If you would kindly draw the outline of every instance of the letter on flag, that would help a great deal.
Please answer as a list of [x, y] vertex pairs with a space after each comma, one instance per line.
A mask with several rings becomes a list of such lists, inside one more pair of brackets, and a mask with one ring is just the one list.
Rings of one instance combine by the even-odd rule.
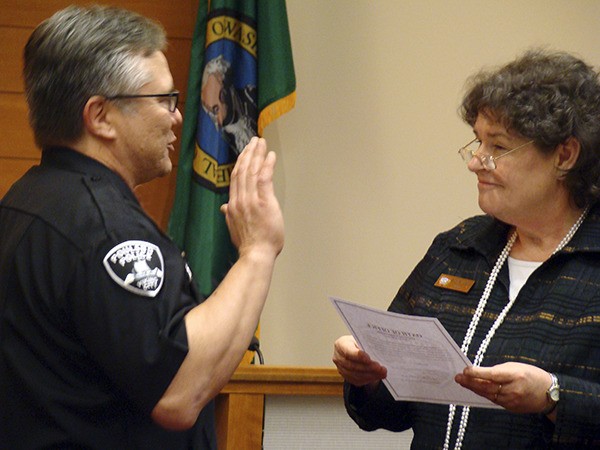
[[230, 175], [238, 155], [254, 134], [260, 136], [268, 124], [292, 108], [295, 103], [295, 79], [285, 0], [200, 0], [197, 21], [193, 37], [190, 68], [179, 159], [175, 199], [169, 222], [169, 233], [175, 242], [183, 249], [201, 292], [205, 296], [210, 295], [237, 258], [237, 252], [231, 242], [224, 218], [219, 209], [228, 199]]

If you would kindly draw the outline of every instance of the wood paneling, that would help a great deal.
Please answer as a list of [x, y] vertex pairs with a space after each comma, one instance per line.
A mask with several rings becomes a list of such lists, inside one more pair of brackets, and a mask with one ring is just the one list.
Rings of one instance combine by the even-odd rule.
[[0, 145], [0, 158], [4, 157], [15, 158], [39, 158], [39, 151], [35, 145], [33, 135], [28, 123], [26, 102], [23, 94], [4, 93], [6, 94], [0, 94], [0, 127], [2, 138], [2, 145]]
[[263, 413], [265, 402], [265, 397], [261, 394], [230, 394], [217, 396], [216, 403], [217, 443], [220, 450], [253, 450], [262, 448], [262, 439]]
[[177, 167], [176, 169], [175, 165], [173, 171], [167, 176], [155, 179], [136, 188], [135, 193], [143, 208], [164, 231], [168, 224], [169, 216], [173, 201], [175, 192]]
[[170, 39], [168, 47], [165, 53], [174, 79], [174, 86], [181, 91], [179, 109], [183, 112], [183, 103], [185, 103], [187, 96], [187, 86], [190, 62], [191, 44], [191, 39]]
[[[129, 9], [160, 22], [165, 28], [170, 37], [192, 38], [198, 4], [198, 0], [104, 0], [100, 3]], [[0, 26], [33, 28], [57, 11], [72, 4], [86, 5], [94, 2], [67, 0], [3, 0], [0, 10]]]
[[0, 27], [0, 57], [2, 62], [2, 66], [0, 80], [0, 91], [16, 93], [23, 92], [23, 83], [21, 75], [22, 65], [22, 51], [32, 30], [27, 29], [7, 27]]
[[32, 166], [39, 163], [39, 159], [12, 159], [0, 158], [0, 198], [3, 197], [13, 183], [18, 179]]

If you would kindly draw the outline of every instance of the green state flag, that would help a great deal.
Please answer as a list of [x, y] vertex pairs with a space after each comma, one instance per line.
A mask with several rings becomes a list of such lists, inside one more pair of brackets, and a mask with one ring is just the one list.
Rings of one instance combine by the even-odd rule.
[[268, 124], [292, 108], [295, 103], [295, 79], [285, 0], [200, 0], [197, 21], [194, 33], [174, 204], [169, 221], [168, 232], [176, 243], [185, 251], [187, 259], [202, 294], [208, 297], [220, 282], [237, 258], [237, 251], [231, 242], [225, 220], [219, 209], [228, 199], [230, 175], [238, 155], [253, 135], [260, 136]]

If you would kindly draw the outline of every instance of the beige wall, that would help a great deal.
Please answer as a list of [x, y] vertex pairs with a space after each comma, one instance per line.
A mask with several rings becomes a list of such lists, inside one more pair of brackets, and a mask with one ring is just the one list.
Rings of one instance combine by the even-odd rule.
[[332, 342], [346, 330], [326, 297], [331, 294], [376, 307], [386, 308], [398, 288], [427, 249], [435, 234], [478, 212], [474, 175], [468, 173], [456, 152], [473, 134], [459, 119], [456, 111], [465, 78], [481, 67], [506, 62], [530, 46], [543, 45], [575, 52], [594, 65], [600, 67], [600, 1], [518, 0], [500, 1], [480, 0], [287, 0], [297, 78], [297, 108], [268, 127], [265, 134], [279, 158], [277, 186], [286, 221], [286, 246], [278, 262], [270, 295], [262, 318], [261, 343], [267, 364], [331, 365]]

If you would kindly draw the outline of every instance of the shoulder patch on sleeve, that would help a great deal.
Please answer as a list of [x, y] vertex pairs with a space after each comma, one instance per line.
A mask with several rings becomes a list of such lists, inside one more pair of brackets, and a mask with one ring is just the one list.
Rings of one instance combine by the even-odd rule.
[[144, 241], [130, 240], [121, 243], [112, 248], [106, 255], [103, 261], [104, 266], [110, 276], [118, 285], [131, 292], [148, 297], [155, 297], [161, 289], [164, 278], [164, 261], [159, 247], [154, 244]]

